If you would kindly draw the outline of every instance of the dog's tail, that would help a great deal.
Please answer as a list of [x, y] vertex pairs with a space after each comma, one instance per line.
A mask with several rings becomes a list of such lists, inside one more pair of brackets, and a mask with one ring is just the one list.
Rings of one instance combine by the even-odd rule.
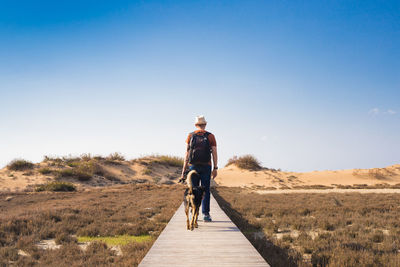
[[195, 170], [193, 170], [189, 172], [187, 176], [187, 183], [189, 190], [189, 194], [193, 194], [193, 189], [192, 176], [198, 174]]

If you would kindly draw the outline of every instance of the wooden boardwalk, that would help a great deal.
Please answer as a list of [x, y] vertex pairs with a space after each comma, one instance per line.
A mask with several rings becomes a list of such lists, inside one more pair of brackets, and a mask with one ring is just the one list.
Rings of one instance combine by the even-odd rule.
[[244, 266], [248, 267], [253, 266], [269, 266], [261, 256], [246, 238], [222, 210], [217, 203], [213, 196], [211, 196], [211, 215], [214, 222], [204, 223], [199, 215], [199, 227], [192, 231], [186, 230], [186, 218], [183, 203], [179, 208], [166, 227], [155, 242], [147, 254], [139, 265], [139, 267], [156, 266]]

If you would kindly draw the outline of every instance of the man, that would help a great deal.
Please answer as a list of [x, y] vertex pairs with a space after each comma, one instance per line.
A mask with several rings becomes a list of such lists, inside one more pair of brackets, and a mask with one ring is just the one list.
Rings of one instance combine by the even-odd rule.
[[[218, 164], [217, 165], [218, 159], [217, 154], [216, 141], [215, 137], [212, 133], [205, 131], [207, 123], [204, 116], [197, 116], [195, 122], [195, 126], [197, 130], [189, 134], [186, 141], [187, 145], [186, 153], [184, 161], [184, 165], [182, 171], [181, 179], [183, 179], [185, 173], [189, 165], [189, 170], [196, 170], [199, 174], [201, 178], [201, 184], [205, 189], [205, 195], [202, 201], [202, 212], [204, 216], [204, 222], [212, 222], [210, 214], [210, 186], [211, 174], [213, 179], [217, 176]], [[211, 158], [212, 154], [213, 168], [212, 170]], [[193, 185], [198, 187], [198, 184]]]

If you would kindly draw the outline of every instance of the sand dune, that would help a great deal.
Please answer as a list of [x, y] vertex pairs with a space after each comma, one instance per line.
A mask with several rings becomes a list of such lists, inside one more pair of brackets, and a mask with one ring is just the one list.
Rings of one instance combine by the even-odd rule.
[[115, 163], [109, 163], [105, 160], [99, 160], [95, 161], [97, 168], [101, 170], [101, 173], [95, 173], [89, 180], [81, 181], [75, 177], [68, 177], [56, 178], [54, 173], [43, 174], [39, 171], [44, 168], [48, 168], [54, 171], [73, 169], [64, 163], [58, 164], [53, 161], [45, 161], [35, 164], [32, 169], [21, 171], [16, 171], [10, 170], [6, 167], [0, 170], [0, 192], [32, 191], [35, 185], [57, 180], [62, 181], [71, 182], [81, 189], [93, 187], [109, 186], [118, 184], [139, 183], [172, 184], [177, 183], [181, 168], [161, 162], [156, 157], [146, 157], [141, 159], [119, 161]]
[[360, 184], [373, 185], [385, 183], [391, 185], [400, 183], [400, 164], [384, 168], [362, 169], [357, 169], [330, 171], [296, 172], [288, 172], [265, 169], [258, 171], [252, 171], [240, 169], [234, 165], [232, 165], [220, 170], [216, 181], [218, 185], [227, 186], [250, 187], [273, 187], [277, 189], [298, 188], [314, 185], [330, 186], [343, 185], [351, 185]]
[[[243, 170], [234, 165], [230, 165], [219, 170], [217, 178], [215, 179], [216, 185], [235, 187], [246, 187], [259, 190], [294, 189], [319, 189], [318, 186], [325, 187], [341, 188], [344, 186], [385, 184], [390, 185], [400, 184], [400, 164], [382, 168], [340, 170], [332, 171], [294, 172], [287, 172], [264, 168], [258, 171]], [[160, 158], [154, 157], [147, 157], [130, 161], [126, 160], [111, 163], [105, 159], [93, 160], [98, 169], [102, 170], [100, 174], [95, 172], [89, 180], [85, 181], [80, 181], [73, 177], [64, 177], [58, 180], [73, 182], [80, 188], [106, 186], [118, 184], [135, 183], [145, 183], [172, 184], [177, 182], [181, 169], [177, 164], [173, 165], [160, 161]], [[47, 168], [57, 171], [64, 170], [73, 168], [64, 162], [60, 164], [50, 160], [35, 164], [32, 169], [23, 171], [14, 171], [10, 170], [6, 167], [0, 170], [0, 192], [7, 192], [32, 190], [35, 185], [44, 183], [55, 180], [55, 173], [41, 174], [40, 169]], [[214, 180], [211, 185], [215, 185]]]

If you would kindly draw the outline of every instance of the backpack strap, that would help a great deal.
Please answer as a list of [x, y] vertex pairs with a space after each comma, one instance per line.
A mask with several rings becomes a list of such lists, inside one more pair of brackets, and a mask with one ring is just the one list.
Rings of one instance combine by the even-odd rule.
[[211, 133], [209, 132], [205, 132], [204, 136], [207, 138], [207, 142], [211, 153], [211, 147], [210, 143], [209, 136]]
[[190, 139], [189, 143], [188, 146], [189, 144], [189, 149], [193, 148], [194, 142], [193, 144], [195, 132], [191, 132], [190, 135], [191, 136]]

